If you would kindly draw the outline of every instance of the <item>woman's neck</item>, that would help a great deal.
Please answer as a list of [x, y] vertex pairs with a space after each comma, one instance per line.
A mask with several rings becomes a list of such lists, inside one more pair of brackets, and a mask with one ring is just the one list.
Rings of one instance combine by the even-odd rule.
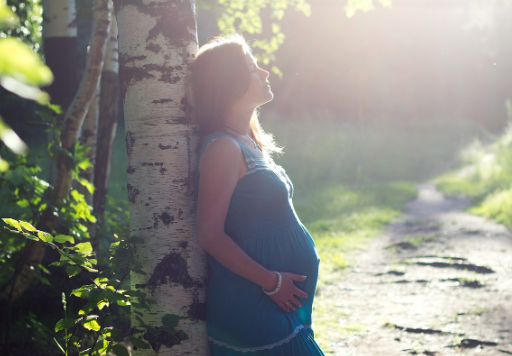
[[253, 114], [255, 110], [246, 111], [234, 110], [230, 110], [226, 116], [226, 118], [223, 122], [224, 126], [232, 129], [240, 133], [249, 134], [250, 130], [250, 121]]

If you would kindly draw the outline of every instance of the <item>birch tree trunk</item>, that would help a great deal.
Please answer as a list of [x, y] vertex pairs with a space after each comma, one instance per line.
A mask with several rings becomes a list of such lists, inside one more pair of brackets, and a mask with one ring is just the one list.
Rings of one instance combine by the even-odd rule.
[[[97, 220], [97, 226], [103, 226], [104, 218], [105, 205], [109, 179], [113, 144], [116, 131], [118, 116], [119, 92], [119, 83], [118, 38], [118, 34], [116, 18], [112, 15], [112, 20], [109, 40], [105, 56], [105, 60], [101, 79], [98, 132], [97, 136], [96, 153], [96, 161], [95, 161], [93, 182], [95, 187], [95, 191], [93, 197], [93, 210]], [[92, 236], [91, 244], [96, 252], [98, 243], [96, 237]]]
[[137, 350], [135, 355], [153, 355], [158, 352], [167, 355], [208, 355], [208, 349], [205, 325], [206, 254], [196, 243], [194, 234], [195, 218], [195, 207], [193, 187], [193, 174], [195, 163], [196, 136], [190, 122], [190, 108], [186, 85], [189, 69], [189, 65], [197, 52], [197, 37], [194, 0], [149, 0], [143, 1], [115, 0], [116, 14], [119, 29], [120, 79], [124, 102], [128, 164], [128, 190], [130, 206], [130, 235], [141, 237], [145, 242], [137, 247], [136, 256], [144, 265], [145, 276], [135, 273], [131, 274], [132, 288], [146, 291], [152, 294], [157, 303], [151, 310], [143, 315], [144, 323], [153, 328], [162, 327], [162, 316], [166, 314], [179, 315], [179, 321], [172, 335], [163, 330], [158, 336], [148, 332], [148, 327], [135, 326], [135, 336], [147, 340], [153, 350]]

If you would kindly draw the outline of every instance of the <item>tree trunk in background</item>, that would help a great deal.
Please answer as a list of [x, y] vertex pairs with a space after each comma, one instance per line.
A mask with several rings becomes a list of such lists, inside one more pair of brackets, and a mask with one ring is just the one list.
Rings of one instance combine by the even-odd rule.
[[[68, 151], [74, 145], [91, 101], [94, 97], [102, 69], [104, 55], [110, 23], [110, 10], [108, 0], [95, 0], [93, 32], [86, 70], [79, 89], [65, 116], [64, 128], [61, 135], [62, 147]], [[40, 241], [27, 241], [23, 253], [17, 265], [13, 278], [0, 289], [0, 300], [11, 304], [21, 296], [29, 285], [43, 258], [47, 244]], [[72, 173], [68, 166], [67, 156], [59, 153], [57, 179], [51, 205], [59, 206], [68, 195], [71, 187]], [[37, 228], [43, 230], [50, 231], [54, 229], [57, 223], [55, 216], [48, 210], [45, 211]]]
[[[118, 50], [118, 35], [116, 18], [112, 15], [112, 22], [110, 32], [110, 36], [107, 48], [101, 81], [98, 130], [96, 152], [95, 172], [93, 181], [95, 188], [93, 199], [93, 210], [97, 220], [97, 226], [102, 226], [104, 221], [105, 205], [109, 179], [113, 144], [116, 131], [118, 116], [119, 94], [119, 79], [118, 75], [119, 71]], [[97, 251], [98, 242], [97, 236], [92, 236], [91, 242], [95, 251]]]
[[64, 111], [68, 108], [78, 88], [78, 65], [77, 32], [75, 0], [43, 0], [43, 31], [44, 51], [47, 64], [54, 74], [55, 80], [48, 88], [52, 103], [60, 105]]
[[[99, 111], [100, 89], [100, 84], [99, 81], [96, 89], [95, 94], [89, 106], [86, 117], [80, 131], [80, 143], [89, 148], [87, 155], [92, 165], [86, 169], [80, 172], [80, 177], [83, 178], [92, 183], [95, 172], [94, 168], [96, 156], [96, 148], [98, 129]], [[84, 194], [86, 200], [89, 205], [93, 205], [93, 196], [84, 185], [79, 185], [78, 189], [80, 193]]]
[[196, 136], [190, 122], [190, 107], [186, 81], [189, 71], [189, 65], [197, 52], [197, 37], [194, 0], [135, 1], [125, 0], [114, 0], [119, 31], [120, 79], [124, 102], [128, 164], [128, 197], [130, 205], [130, 235], [143, 237], [144, 243], [137, 247], [136, 256], [142, 263], [146, 275], [131, 273], [132, 289], [142, 289], [152, 294], [158, 304], [152, 306], [151, 313], [144, 311], [144, 323], [152, 327], [161, 327], [163, 314], [179, 315], [179, 321], [175, 329], [177, 333], [173, 337], [164, 331], [157, 338], [147, 331], [132, 318], [132, 323], [136, 332], [135, 337], [145, 338], [154, 350], [136, 350], [136, 355], [153, 355], [157, 352], [175, 355], [208, 355], [205, 321], [206, 254], [195, 242], [195, 207], [193, 185], [193, 174], [195, 163]]
[[[109, 0], [95, 0], [94, 5], [94, 13], [93, 28], [91, 37], [91, 41], [85, 73], [80, 84], [79, 89], [74, 98], [72, 103], [66, 113], [64, 120], [64, 126], [61, 135], [61, 140], [62, 148], [70, 151], [77, 140], [79, 132], [84, 120], [91, 102], [95, 96], [99, 81], [100, 81], [110, 24], [110, 17], [111, 13]], [[57, 198], [57, 204], [68, 195], [71, 185], [72, 175], [67, 156], [60, 152], [57, 158], [58, 172], [57, 181], [55, 185], [55, 190]]]

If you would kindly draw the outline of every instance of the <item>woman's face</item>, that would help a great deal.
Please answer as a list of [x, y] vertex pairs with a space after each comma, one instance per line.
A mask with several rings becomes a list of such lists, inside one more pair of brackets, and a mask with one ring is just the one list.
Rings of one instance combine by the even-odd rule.
[[272, 100], [273, 96], [270, 85], [268, 81], [269, 72], [259, 67], [256, 60], [250, 52], [246, 52], [245, 59], [251, 74], [251, 80], [248, 89], [242, 98], [240, 99], [239, 104], [249, 107], [253, 109]]

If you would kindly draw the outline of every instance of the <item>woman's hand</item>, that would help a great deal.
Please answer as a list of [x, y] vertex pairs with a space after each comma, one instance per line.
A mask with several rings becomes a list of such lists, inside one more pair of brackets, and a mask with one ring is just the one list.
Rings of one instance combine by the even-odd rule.
[[305, 292], [296, 287], [293, 281], [303, 281], [308, 277], [292, 273], [284, 272], [280, 272], [282, 277], [282, 281], [281, 286], [278, 292], [270, 296], [269, 296], [283, 311], [288, 312], [302, 305], [301, 301], [297, 297], [303, 298], [307, 298], [308, 296]]

